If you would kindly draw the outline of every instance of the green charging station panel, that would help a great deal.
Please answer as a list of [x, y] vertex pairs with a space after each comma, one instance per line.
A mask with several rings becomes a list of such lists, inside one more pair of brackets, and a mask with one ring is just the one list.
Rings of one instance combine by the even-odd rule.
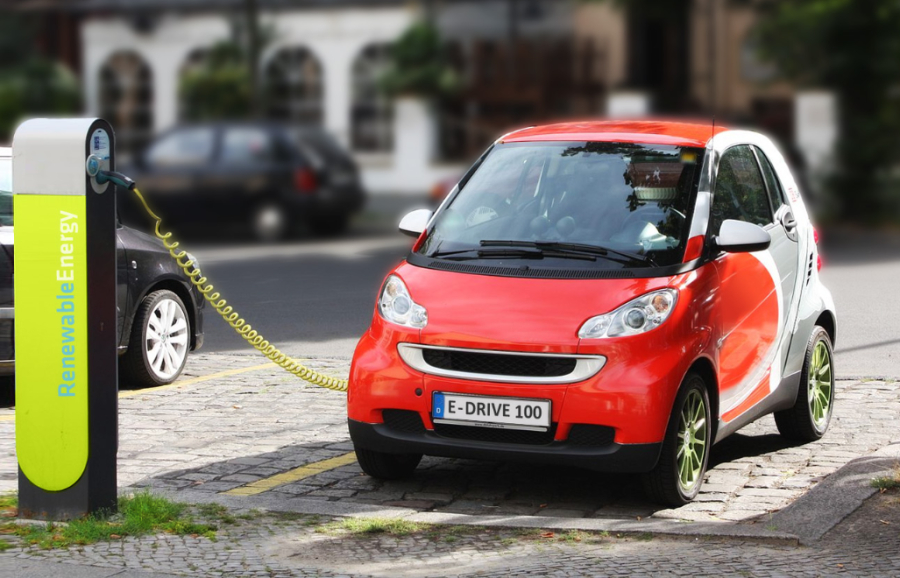
[[29, 322], [16, 324], [16, 371], [36, 386], [22, 387], [17, 391], [16, 424], [16, 450], [20, 467], [31, 482], [47, 491], [63, 490], [75, 484], [83, 474], [88, 458], [88, 420], [87, 313], [86, 292], [89, 281], [86, 268], [85, 223], [85, 196], [15, 195], [14, 212], [16, 221], [15, 304], [18, 319]]

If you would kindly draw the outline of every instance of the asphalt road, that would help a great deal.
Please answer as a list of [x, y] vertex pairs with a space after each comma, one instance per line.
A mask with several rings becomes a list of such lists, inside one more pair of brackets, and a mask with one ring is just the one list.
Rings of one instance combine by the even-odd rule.
[[[384, 277], [408, 252], [413, 239], [397, 236], [318, 242], [302, 242], [272, 247], [250, 246], [193, 251], [200, 261], [203, 272], [228, 301], [253, 327], [284, 351], [294, 356], [351, 357], [357, 341], [369, 325], [380, 285]], [[214, 352], [236, 350], [252, 351], [241, 338], [209, 308], [205, 316], [205, 343], [202, 351]]]
[[[267, 338], [293, 356], [350, 357], [357, 341], [371, 319], [377, 292], [384, 275], [405, 256], [412, 241], [397, 234], [359, 236], [330, 241], [303, 241], [272, 247], [252, 245], [195, 249], [204, 271], [228, 300]], [[839, 317], [837, 348], [837, 375], [842, 378], [900, 378], [900, 301], [894, 292], [900, 289], [900, 236], [864, 236], [845, 232], [826, 235], [822, 245], [826, 263], [821, 276], [834, 295]], [[206, 351], [250, 350], [230, 328], [214, 315], [206, 315]]]

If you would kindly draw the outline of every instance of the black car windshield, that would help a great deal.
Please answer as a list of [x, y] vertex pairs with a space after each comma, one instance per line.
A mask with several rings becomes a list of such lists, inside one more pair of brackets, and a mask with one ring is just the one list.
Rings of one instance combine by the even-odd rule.
[[431, 257], [463, 260], [491, 258], [522, 259], [580, 258], [595, 261], [588, 266], [602, 268], [669, 266], [682, 262], [704, 150], [666, 145], [607, 142], [542, 142], [497, 144], [452, 200], [441, 210], [417, 253]]

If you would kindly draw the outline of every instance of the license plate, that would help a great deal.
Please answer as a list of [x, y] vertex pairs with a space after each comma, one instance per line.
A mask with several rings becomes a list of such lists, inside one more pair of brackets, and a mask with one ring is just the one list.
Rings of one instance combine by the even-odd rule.
[[463, 395], [450, 393], [434, 392], [432, 418], [434, 422], [439, 423], [537, 431], [547, 431], [551, 424], [551, 400], [545, 400]]

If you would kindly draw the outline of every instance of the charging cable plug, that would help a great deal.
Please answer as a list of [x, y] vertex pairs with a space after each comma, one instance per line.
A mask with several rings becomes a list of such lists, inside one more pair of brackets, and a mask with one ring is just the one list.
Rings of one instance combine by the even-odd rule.
[[96, 180], [99, 185], [102, 185], [108, 182], [111, 182], [116, 185], [124, 188], [128, 190], [132, 190], [136, 187], [136, 182], [127, 176], [121, 173], [113, 171], [99, 171], [96, 176]]

